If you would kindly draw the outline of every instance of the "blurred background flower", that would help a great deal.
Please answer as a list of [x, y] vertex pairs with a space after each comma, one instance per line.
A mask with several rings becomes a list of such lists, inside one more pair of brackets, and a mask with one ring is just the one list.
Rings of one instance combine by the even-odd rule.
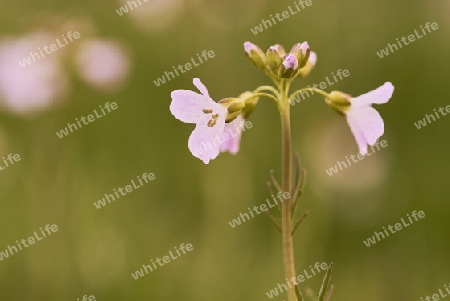
[[[140, 29], [150, 32], [159, 32], [163, 31], [175, 23], [174, 21], [179, 18], [185, 7], [185, 0], [139, 0], [130, 1], [126, 0], [119, 0], [120, 7], [124, 6], [128, 6], [128, 11], [125, 15], [131, 19]], [[136, 3], [131, 5], [130, 3]]]
[[98, 40], [83, 41], [76, 55], [76, 64], [78, 71], [83, 79], [89, 84], [100, 89], [119, 89], [123, 84], [124, 80], [128, 77], [130, 68], [130, 61], [128, 56], [122, 46], [118, 42], [96, 39]]
[[68, 85], [68, 79], [66, 74], [61, 65], [61, 53], [56, 52], [39, 59], [24, 67], [18, 63], [27, 58], [31, 52], [40, 54], [38, 48], [54, 43], [56, 37], [49, 33], [43, 32], [35, 33], [19, 38], [13, 38], [3, 39], [0, 43], [0, 99], [3, 106], [10, 111], [21, 114], [41, 111], [50, 107], [59, 99], [63, 97], [67, 91]]

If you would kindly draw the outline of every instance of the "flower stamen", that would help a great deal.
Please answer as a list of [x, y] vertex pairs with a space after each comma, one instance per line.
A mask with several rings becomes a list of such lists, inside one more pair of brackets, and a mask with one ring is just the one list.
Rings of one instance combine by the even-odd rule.
[[208, 121], [207, 126], [210, 127], [214, 127], [216, 125], [217, 121], [216, 119], [212, 119]]

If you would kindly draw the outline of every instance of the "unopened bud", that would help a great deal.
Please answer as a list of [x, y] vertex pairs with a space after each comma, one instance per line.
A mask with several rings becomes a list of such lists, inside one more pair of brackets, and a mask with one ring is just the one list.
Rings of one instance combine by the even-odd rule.
[[239, 99], [235, 97], [229, 97], [231, 98], [226, 98], [219, 101], [218, 103], [223, 104], [221, 105], [225, 105], [225, 106], [237, 101]]
[[240, 114], [241, 116], [241, 112], [239, 110], [238, 112], [228, 113], [225, 120], [226, 123], [229, 123], [236, 119]]
[[310, 50], [309, 46], [307, 42], [302, 42], [304, 43], [298, 43], [293, 46], [290, 52], [290, 54], [292, 54], [296, 56], [298, 60], [300, 69], [301, 68], [304, 67], [308, 61], [308, 59], [310, 55]]
[[243, 110], [242, 111], [242, 115], [243, 113], [245, 119], [249, 119], [248, 118], [251, 114], [255, 108], [258, 103], [259, 99], [259, 97], [251, 97], [255, 94], [254, 93], [247, 91], [238, 96], [238, 97], [244, 101], [245, 101], [245, 106]]
[[279, 44], [277, 44], [271, 47], [271, 48], [275, 49], [281, 58], [284, 59], [286, 56], [286, 52], [283, 46]]
[[255, 45], [250, 42], [245, 42], [244, 45], [245, 52], [247, 56], [250, 60], [258, 69], [265, 70], [265, 56], [263, 52], [259, 47]]
[[317, 57], [316, 53], [311, 51], [310, 54], [308, 61], [304, 67], [300, 69], [298, 74], [302, 77], [306, 77], [311, 71], [315, 66], [317, 59]]
[[326, 102], [328, 105], [339, 113], [342, 114], [350, 108], [351, 104], [351, 96], [342, 92], [336, 91], [331, 91], [333, 92], [329, 93], [326, 99]]
[[238, 98], [226, 98], [219, 101], [220, 104], [226, 107], [229, 113], [240, 112], [245, 107], [245, 103], [242, 99]]
[[292, 54], [289, 54], [285, 59], [281, 65], [278, 72], [280, 77], [285, 78], [291, 78], [295, 76], [298, 70], [299, 65], [296, 56]]
[[266, 55], [266, 64], [272, 72], [272, 73], [277, 74], [278, 70], [282, 64], [283, 60], [282, 56], [280, 56], [279, 52], [276, 46], [272, 46], [267, 50]]
[[229, 113], [240, 112], [241, 112], [244, 107], [245, 107], [245, 103], [243, 102], [237, 102], [232, 104], [227, 108]]

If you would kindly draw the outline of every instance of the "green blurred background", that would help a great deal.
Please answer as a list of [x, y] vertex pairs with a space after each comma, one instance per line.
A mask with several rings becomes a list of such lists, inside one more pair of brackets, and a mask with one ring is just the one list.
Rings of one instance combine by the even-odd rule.
[[[450, 3], [446, 1], [398, 1], [314, 0], [312, 6], [257, 35], [249, 30], [271, 15], [286, 10], [294, 1], [151, 0], [127, 15], [120, 16], [114, 11], [126, 3], [118, 1], [29, 1], [3, 2], [0, 24], [2, 28], [1, 41], [23, 38], [38, 30], [58, 32], [80, 31], [81, 39], [68, 46], [61, 60], [63, 72], [67, 78], [65, 91], [43, 108], [19, 113], [4, 104], [0, 117], [0, 156], [18, 153], [22, 160], [0, 172], [1, 225], [0, 252], [47, 224], [58, 224], [59, 232], [0, 262], [0, 300], [74, 300], [93, 294], [97, 300], [269, 300], [265, 293], [284, 281], [281, 253], [281, 238], [266, 216], [261, 215], [234, 229], [227, 223], [249, 208], [264, 203], [269, 196], [265, 185], [271, 168], [280, 173], [280, 130], [276, 109], [270, 101], [261, 101], [251, 118], [254, 128], [244, 133], [239, 155], [223, 154], [206, 166], [187, 150], [187, 140], [194, 126], [180, 123], [169, 112], [170, 92], [177, 89], [194, 89], [191, 78], [200, 77], [214, 99], [219, 100], [271, 82], [248, 62], [243, 51], [243, 43], [248, 40], [265, 49], [277, 42], [289, 47], [305, 40], [318, 55], [318, 63], [309, 77], [294, 84], [294, 88], [320, 82], [339, 69], [348, 69], [351, 75], [328, 89], [359, 95], [390, 81], [396, 86], [392, 101], [378, 108], [385, 121], [385, 138], [388, 147], [330, 178], [324, 171], [349, 155], [357, 153], [357, 146], [345, 120], [325, 106], [320, 96], [311, 97], [292, 107], [293, 145], [308, 172], [308, 183], [302, 199], [302, 210], [312, 210], [295, 238], [297, 273], [317, 262], [335, 262], [333, 300], [418, 300], [450, 283], [448, 254], [450, 250], [448, 189], [449, 117], [445, 117], [419, 130], [414, 125], [423, 115], [450, 103], [448, 92]], [[93, 39], [105, 39], [120, 45], [122, 57], [128, 67], [119, 72], [118, 79], [99, 88], [80, 77], [79, 64], [74, 58], [81, 44]], [[101, 209], [95, 209], [93, 203], [120, 186], [124, 186], [143, 172], [153, 172], [157, 177], [154, 181]], [[398, 222], [414, 210], [425, 210], [426, 218], [368, 248], [362, 242], [384, 226]], [[54, 133], [81, 116], [85, 116], [108, 101], [119, 103], [116, 111], [62, 139]], [[137, 281], [130, 275], [152, 259], [163, 256], [182, 243], [192, 243], [194, 250]], [[397, 38], [409, 35], [427, 22], [438, 22], [439, 29], [382, 59], [375, 54]], [[176, 65], [186, 63], [204, 50], [214, 50], [216, 57], [159, 87], [152, 82]], [[27, 100], [33, 99], [34, 90], [22, 85], [22, 77], [0, 63], [8, 81], [15, 77], [20, 90], [28, 90]], [[318, 290], [322, 276], [317, 276], [302, 285]], [[95, 68], [116, 71], [107, 60]]]

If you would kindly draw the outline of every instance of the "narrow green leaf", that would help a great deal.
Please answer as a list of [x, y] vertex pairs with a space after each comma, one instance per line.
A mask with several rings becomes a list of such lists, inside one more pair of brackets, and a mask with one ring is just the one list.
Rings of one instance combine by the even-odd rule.
[[328, 291], [328, 289], [330, 285], [331, 280], [331, 276], [333, 268], [334, 263], [332, 261], [328, 268], [324, 277], [322, 285], [319, 293], [319, 297], [318, 301], [324, 301], [324, 299]]

